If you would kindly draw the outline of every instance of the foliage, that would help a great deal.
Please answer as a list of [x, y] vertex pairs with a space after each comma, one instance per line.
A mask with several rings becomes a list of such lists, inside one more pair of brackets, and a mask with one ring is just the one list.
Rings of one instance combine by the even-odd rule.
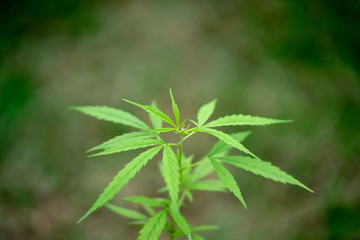
[[[267, 162], [263, 161], [249, 150], [241, 143], [250, 133], [249, 131], [228, 134], [213, 128], [224, 126], [238, 126], [242, 125], [259, 126], [278, 123], [284, 123], [290, 121], [249, 116], [240, 114], [225, 116], [207, 123], [215, 109], [216, 99], [200, 107], [197, 116], [197, 121], [189, 119], [189, 124], [185, 127], [186, 119], [181, 123], [179, 109], [170, 89], [170, 94], [175, 121], [159, 109], [154, 101], [151, 105], [144, 105], [127, 100], [124, 100], [148, 112], [152, 123], [153, 129], [132, 114], [116, 109], [103, 106], [89, 107], [71, 107], [74, 109], [86, 114], [100, 119], [123, 124], [139, 129], [141, 131], [128, 133], [118, 136], [90, 149], [89, 151], [100, 151], [89, 156], [105, 155], [147, 147], [151, 147], [126, 164], [118, 173], [108, 185], [92, 206], [78, 222], [78, 223], [99, 208], [105, 205], [111, 210], [124, 217], [135, 220], [131, 223], [141, 226], [138, 239], [143, 240], [157, 240], [165, 229], [171, 240], [185, 235], [187, 239], [203, 239], [196, 231], [212, 230], [216, 227], [206, 225], [197, 227], [190, 226], [185, 218], [181, 213], [181, 208], [186, 206], [185, 200], [193, 201], [192, 192], [197, 190], [206, 191], [218, 191], [223, 192], [227, 189], [235, 195], [246, 208], [246, 204], [236, 180], [223, 163], [229, 164], [247, 171], [275, 181], [297, 185], [311, 192], [313, 191], [285, 172]], [[128, 201], [142, 205], [148, 212], [149, 217], [135, 211], [114, 205], [109, 203], [114, 197], [141, 169], [145, 165], [163, 149], [162, 160], [160, 164], [161, 175], [164, 179], [165, 185], [160, 191], [168, 191], [169, 195], [168, 199], [160, 198], [150, 198], [143, 196], [130, 196], [122, 199]], [[186, 157], [182, 148], [183, 142], [196, 133], [207, 133], [219, 139], [206, 156], [193, 163], [193, 156]], [[172, 132], [180, 137], [177, 143], [168, 143], [162, 140], [160, 134], [164, 132]], [[240, 155], [229, 156], [228, 151], [232, 148], [236, 149], [247, 156]], [[219, 179], [206, 179], [214, 170]], [[163, 122], [169, 126], [162, 127]], [[157, 212], [152, 208], [158, 208]]]

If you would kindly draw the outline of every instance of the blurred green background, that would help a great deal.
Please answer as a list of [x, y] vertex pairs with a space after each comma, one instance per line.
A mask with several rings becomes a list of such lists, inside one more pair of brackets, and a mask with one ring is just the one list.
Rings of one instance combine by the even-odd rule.
[[[184, 118], [195, 118], [199, 106], [215, 98], [219, 99], [214, 118], [227, 114], [240, 113], [284, 119], [294, 119], [295, 123], [252, 128], [253, 133], [244, 144], [264, 160], [272, 162], [316, 191], [312, 194], [294, 186], [275, 183], [237, 169], [231, 169], [237, 180], [248, 205], [248, 211], [230, 194], [196, 192], [194, 204], [183, 211], [191, 224], [213, 224], [221, 226], [219, 230], [202, 234], [208, 240], [260, 240], [267, 239], [290, 240], [313, 239], [356, 240], [360, 237], [360, 2], [348, 0], [238, 1], [153, 1], [18, 0], [0, 2], [0, 239], [12, 240], [25, 239], [136, 239], [138, 228], [128, 225], [126, 220], [105, 209], [98, 210], [78, 226], [74, 223], [90, 207], [106, 185], [121, 167], [139, 152], [123, 153], [108, 157], [86, 158], [85, 150], [111, 137], [132, 130], [124, 126], [98, 121], [69, 110], [68, 105], [108, 105], [134, 113], [149, 122], [146, 113], [120, 100], [124, 98], [147, 104], [155, 99], [162, 110], [171, 114], [168, 89], [172, 89]], [[128, 207], [119, 197], [140, 194], [156, 197], [155, 190], [163, 186], [154, 160], [112, 201]], [[185, 145], [185, 152], [193, 152], [197, 158], [206, 153], [215, 139], [204, 136], [195, 137]], [[224, 128], [224, 131], [249, 128]]]

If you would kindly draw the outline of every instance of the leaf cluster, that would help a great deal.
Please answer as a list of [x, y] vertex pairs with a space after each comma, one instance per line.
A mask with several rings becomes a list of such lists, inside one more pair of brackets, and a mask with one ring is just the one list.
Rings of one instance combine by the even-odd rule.
[[[251, 132], [246, 131], [229, 134], [214, 128], [229, 126], [260, 126], [278, 123], [285, 123], [291, 121], [257, 117], [243, 114], [229, 115], [208, 122], [215, 109], [216, 99], [200, 107], [196, 120], [186, 119], [181, 122], [180, 112], [170, 89], [170, 96], [173, 110], [174, 120], [158, 108], [155, 101], [148, 106], [124, 99], [128, 103], [132, 104], [148, 112], [152, 126], [150, 126], [135, 116], [122, 110], [103, 106], [93, 106], [73, 107], [71, 108], [96, 118], [133, 127], [136, 131], [117, 136], [88, 150], [92, 154], [88, 156], [98, 156], [119, 153], [135, 149], [148, 148], [128, 163], [117, 174], [103, 191], [89, 210], [79, 219], [78, 223], [98, 209], [104, 206], [116, 213], [133, 221], [131, 223], [141, 227], [138, 238], [140, 240], [149, 240], [158, 239], [164, 230], [168, 233], [171, 239], [185, 235], [187, 239], [204, 239], [196, 232], [215, 229], [213, 226], [190, 226], [185, 218], [181, 213], [181, 208], [186, 206], [185, 201], [193, 202], [193, 191], [201, 191], [232, 192], [246, 209], [246, 204], [236, 180], [228, 169], [227, 164], [275, 181], [296, 185], [310, 191], [310, 189], [288, 174], [270, 163], [262, 160], [245, 147], [242, 143]], [[160, 165], [161, 176], [164, 180], [164, 186], [158, 192], [168, 192], [169, 198], [151, 198], [144, 196], [133, 196], [122, 198], [123, 200], [142, 205], [147, 213], [145, 214], [129, 209], [114, 205], [109, 203], [134, 176], [151, 160], [162, 151], [162, 158]], [[212, 147], [207, 155], [195, 162], [192, 156], [186, 156], [182, 148], [183, 142], [196, 133], [205, 133], [217, 138], [218, 142]], [[165, 142], [161, 137], [162, 132], [172, 132], [179, 136], [179, 141], [174, 143]], [[208, 176], [213, 172], [217, 173], [218, 179], [209, 179]], [[239, 153], [235, 155], [228, 155], [230, 149], [236, 149]]]

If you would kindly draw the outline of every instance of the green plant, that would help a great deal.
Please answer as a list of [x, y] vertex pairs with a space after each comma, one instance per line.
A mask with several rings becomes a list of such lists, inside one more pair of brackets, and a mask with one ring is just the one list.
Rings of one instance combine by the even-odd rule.
[[[76, 110], [99, 119], [127, 125], [139, 129], [139, 131], [123, 134], [107, 141], [89, 150], [88, 152], [100, 151], [89, 156], [98, 156], [112, 154], [130, 150], [151, 147], [126, 164], [111, 181], [93, 205], [78, 222], [79, 223], [90, 214], [99, 208], [105, 205], [116, 213], [133, 220], [134, 224], [141, 226], [138, 238], [140, 240], [151, 240], [158, 239], [165, 228], [171, 240], [185, 235], [188, 239], [204, 239], [196, 232], [216, 228], [207, 225], [191, 227], [179, 211], [187, 198], [191, 202], [193, 198], [192, 191], [198, 190], [209, 191], [223, 191], [227, 189], [235, 195], [246, 208], [246, 204], [242, 196], [239, 188], [234, 178], [222, 163], [226, 163], [272, 180], [297, 185], [311, 192], [313, 191], [288, 174], [267, 162], [263, 161], [243, 146], [241, 142], [249, 135], [250, 131], [234, 133], [230, 135], [213, 128], [224, 126], [231, 126], [250, 125], [255, 126], [291, 122], [287, 120], [281, 120], [257, 117], [239, 114], [225, 116], [207, 123], [215, 108], [216, 100], [211, 101], [200, 108], [197, 115], [197, 121], [189, 119], [195, 126], [191, 127], [187, 120], [180, 122], [180, 115], [178, 107], [170, 90], [171, 99], [175, 122], [167, 115], [158, 109], [155, 102], [150, 105], [143, 105], [127, 100], [123, 100], [147, 111], [153, 126], [153, 129], [136, 117], [127, 112], [117, 109], [101, 106], [71, 107]], [[163, 192], [168, 191], [169, 198], [151, 198], [143, 196], [132, 196], [121, 199], [143, 205], [149, 216], [108, 203], [135, 175], [149, 161], [156, 155], [163, 149], [160, 171], [166, 186], [158, 191]], [[185, 155], [183, 149], [183, 142], [196, 133], [207, 133], [219, 139], [206, 156], [194, 163], [192, 156]], [[175, 143], [167, 143], [159, 135], [165, 132], [172, 132], [179, 136], [179, 141]], [[228, 151], [232, 148], [239, 150], [243, 155], [228, 156]], [[205, 179], [214, 169], [219, 179]], [[163, 122], [169, 125], [166, 127], [162, 127]], [[173, 147], [177, 148], [177, 153], [173, 152]], [[156, 212], [153, 208], [160, 209]]]

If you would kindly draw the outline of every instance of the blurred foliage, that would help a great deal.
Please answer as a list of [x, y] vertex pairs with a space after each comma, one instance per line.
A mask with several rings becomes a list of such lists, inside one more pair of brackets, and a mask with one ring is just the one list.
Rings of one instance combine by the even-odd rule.
[[[126, 225], [126, 221], [102, 209], [79, 226], [74, 223], [89, 207], [101, 190], [132, 155], [121, 154], [119, 158], [85, 159], [85, 150], [106, 139], [127, 131], [126, 127], [98, 122], [66, 110], [69, 105], [109, 105], [133, 112], [145, 119], [147, 115], [122, 102], [120, 98], [141, 99], [145, 104], [156, 98], [160, 108], [170, 113], [171, 106], [165, 105], [168, 101], [168, 88], [172, 88], [181, 111], [193, 117], [200, 105], [214, 98], [218, 98], [218, 107], [214, 117], [234, 112], [295, 120], [293, 124], [252, 129], [254, 133], [247, 142], [247, 146], [265, 160], [270, 161], [290, 173], [316, 191], [312, 195], [298, 189], [281, 185], [236, 171], [238, 182], [249, 205], [246, 212], [230, 194], [195, 194], [195, 203], [183, 212], [196, 223], [218, 224], [222, 228], [206, 235], [207, 239], [280, 239], [337, 239], [354, 240], [360, 238], [360, 174], [359, 170], [360, 138], [359, 126], [360, 118], [360, 1], [281, 1], [184, 1], [180, 2], [158, 1], [106, 1], [100, 2], [80, 0], [52, 1], [17, 0], [0, 2], [0, 239], [114, 239], [118, 238], [133, 239], [137, 230]], [[147, 187], [146, 182], [151, 181], [160, 188], [164, 184], [153, 175], [158, 167], [154, 163], [126, 189], [122, 196], [146, 192], [151, 196], [156, 189]], [[188, 152], [194, 151], [197, 157], [209, 149], [194, 149], [195, 142], [213, 143], [214, 139], [200, 137], [185, 146]]]

